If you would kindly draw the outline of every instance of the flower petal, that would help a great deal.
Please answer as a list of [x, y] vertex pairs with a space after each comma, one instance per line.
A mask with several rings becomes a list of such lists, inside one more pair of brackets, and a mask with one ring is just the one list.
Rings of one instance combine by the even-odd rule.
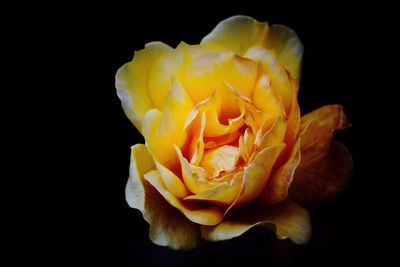
[[257, 76], [257, 63], [249, 59], [240, 57], [229, 51], [204, 55], [194, 60], [188, 68], [186, 73], [182, 78], [182, 83], [195, 103], [197, 103], [211, 96], [213, 91], [217, 88], [222, 81], [226, 82], [236, 89], [239, 92], [248, 97], [251, 97]]
[[266, 46], [269, 50], [274, 51], [279, 61], [283, 63], [288, 70], [291, 76], [292, 77], [298, 80], [300, 79], [301, 71], [301, 64], [303, 51], [304, 49], [302, 44], [296, 33], [291, 29], [283, 25], [272, 25], [269, 31]]
[[251, 228], [258, 225], [270, 227], [275, 229], [277, 237], [281, 239], [290, 238], [295, 244], [303, 244], [307, 242], [311, 235], [311, 226], [308, 211], [293, 202], [289, 200], [287, 200], [276, 205], [268, 206], [257, 205], [253, 204], [236, 210], [233, 212], [219, 224], [215, 226], [201, 226], [202, 238], [209, 241], [214, 241], [227, 240], [241, 235]]
[[221, 172], [225, 171], [230, 171], [234, 169], [239, 159], [240, 153], [240, 149], [234, 146], [224, 145], [219, 147], [205, 151], [202, 161], [200, 162], [200, 166], [204, 168], [204, 169], [210, 177], [217, 177]]
[[173, 80], [170, 92], [168, 94], [165, 100], [163, 113], [155, 109], [153, 109], [146, 113], [143, 123], [143, 133], [149, 150], [154, 157], [164, 166], [173, 171], [177, 169], [178, 161], [173, 145], [177, 145], [178, 147], [182, 147], [186, 140], [186, 136], [187, 134], [184, 128], [184, 124], [187, 117], [193, 107], [192, 101], [184, 89], [177, 80]]
[[314, 206], [328, 199], [335, 197], [342, 192], [343, 192], [349, 183], [353, 166], [352, 157], [344, 145], [338, 142], [332, 141], [330, 144], [329, 150], [321, 157], [306, 164], [301, 163], [296, 170], [294, 179], [290, 189], [290, 197], [300, 204], [307, 206]]
[[274, 172], [263, 192], [258, 200], [261, 204], [273, 204], [277, 203], [286, 199], [288, 195], [288, 191], [293, 179], [294, 173], [300, 161], [300, 141], [298, 141], [292, 150], [287, 161]]
[[244, 56], [260, 63], [260, 68], [261, 72], [269, 78], [272, 91], [279, 101], [283, 106], [287, 115], [289, 113], [293, 95], [292, 91], [296, 91], [293, 87], [288, 75], [284, 67], [273, 53], [260, 46], [254, 46], [248, 50]]
[[141, 133], [142, 128], [142, 121], [145, 113], [153, 107], [153, 105], [149, 96], [147, 82], [149, 74], [149, 70], [157, 59], [164, 54], [168, 53], [172, 48], [165, 44], [160, 42], [153, 42], [146, 44], [144, 50], [136, 51], [132, 61], [124, 65], [118, 70], [115, 78], [116, 80], [116, 84], [117, 94], [121, 101], [123, 109], [126, 115]]
[[154, 170], [149, 172], [144, 175], [144, 177], [150, 184], [154, 186], [161, 195], [167, 200], [169, 204], [181, 211], [189, 220], [195, 223], [205, 225], [215, 225], [221, 222], [223, 218], [223, 209], [214, 205], [209, 205], [202, 203], [194, 203], [187, 201], [182, 200], [177, 198], [168, 191], [164, 184], [158, 171]]
[[238, 55], [242, 55], [251, 47], [257, 45], [261, 45], [261, 46], [265, 44], [269, 28], [267, 22], [263, 22], [261, 23], [252, 18], [247, 16], [237, 15], [229, 18], [220, 22], [213, 30], [213, 31], [202, 39], [201, 44], [206, 44], [210, 43], [219, 45], [233, 51]]
[[332, 137], [335, 130], [339, 129], [343, 129], [349, 126], [347, 118], [343, 111], [343, 107], [339, 105], [326, 105], [307, 114], [302, 117], [301, 120], [300, 132], [302, 132], [301, 139], [301, 148], [302, 160], [301, 165], [305, 165], [314, 160], [324, 155], [329, 148], [329, 145]]
[[200, 193], [186, 197], [185, 200], [202, 200], [226, 207], [232, 204], [239, 192], [241, 187], [243, 176], [243, 172], [239, 172], [234, 174], [227, 174], [233, 177], [230, 182], [223, 182], [210, 189], [204, 191]]
[[262, 192], [267, 183], [270, 176], [271, 171], [274, 164], [279, 155], [286, 145], [282, 143], [275, 146], [266, 148], [257, 154], [252, 162], [248, 166], [244, 168], [244, 176], [240, 192], [234, 203], [230, 206], [227, 212], [235, 207], [243, 205], [248, 203], [257, 198]]
[[273, 92], [271, 87], [271, 83], [267, 75], [261, 75], [258, 80], [255, 87], [253, 97], [253, 102], [256, 107], [260, 110], [271, 115], [271, 117], [276, 117], [284, 113], [283, 107]]
[[151, 240], [156, 244], [163, 246], [168, 246], [174, 249], [181, 249], [185, 250], [192, 249], [197, 246], [200, 240], [200, 232], [198, 226], [190, 221], [177, 210], [167, 203], [163, 197], [147, 181], [143, 179], [143, 174], [154, 169], [155, 166], [151, 156], [148, 152], [145, 146], [141, 144], [137, 144], [131, 148], [131, 155], [130, 176], [126, 188], [126, 200], [130, 207], [140, 210], [145, 220], [150, 224], [149, 235]]

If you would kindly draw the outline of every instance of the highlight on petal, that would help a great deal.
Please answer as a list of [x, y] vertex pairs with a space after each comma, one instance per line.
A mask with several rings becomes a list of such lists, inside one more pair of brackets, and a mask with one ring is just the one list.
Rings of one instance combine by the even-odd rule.
[[234, 146], [224, 145], [219, 147], [212, 149], [207, 150], [204, 154], [202, 161], [200, 162], [200, 166], [204, 168], [204, 169], [210, 177], [216, 177], [222, 172], [227, 172], [233, 170], [236, 166], [239, 159], [240, 149]]
[[204, 203], [195, 203], [177, 198], [169, 192], [163, 183], [160, 173], [156, 170], [148, 172], [144, 176], [144, 177], [164, 198], [171, 205], [180, 211], [191, 221], [198, 224], [205, 225], [215, 225], [219, 223], [223, 220], [223, 209], [217, 206]]
[[346, 189], [350, 179], [353, 167], [352, 157], [344, 145], [339, 142], [331, 141], [328, 152], [325, 152], [323, 156], [313, 161], [303, 164], [302, 161], [296, 170], [294, 179], [290, 188], [290, 197], [299, 203], [307, 207], [314, 206], [319, 204], [328, 199], [336, 197]]
[[290, 238], [295, 244], [306, 244], [311, 235], [311, 228], [309, 215], [307, 210], [289, 200], [287, 200], [276, 205], [269, 205], [265, 206], [253, 204], [240, 208], [234, 211], [218, 225], [214, 226], [200, 226], [201, 230], [202, 238], [209, 241], [216, 241], [232, 239], [241, 235], [248, 230], [255, 226], [262, 226], [274, 229], [278, 238], [283, 239]]
[[158, 245], [167, 246], [176, 249], [186, 250], [195, 248], [200, 243], [200, 235], [199, 226], [190, 221], [180, 212], [174, 208], [168, 203], [163, 198], [143, 177], [144, 174], [154, 169], [155, 165], [145, 146], [141, 144], [136, 144], [131, 149], [131, 156], [130, 175], [126, 187], [126, 200], [130, 207], [140, 210], [145, 220], [150, 224], [149, 234], [151, 241]]
[[303, 116], [301, 120], [300, 132], [302, 133], [301, 140], [302, 165], [306, 164], [318, 158], [323, 156], [325, 152], [329, 149], [329, 145], [335, 130], [343, 129], [349, 126], [347, 118], [343, 111], [343, 107], [339, 105], [326, 105], [315, 110]]
[[238, 55], [242, 55], [251, 47], [257, 45], [263, 46], [266, 42], [269, 28], [267, 22], [260, 22], [248, 16], [237, 15], [222, 21], [213, 29], [213, 31], [202, 39], [201, 44], [216, 44], [233, 51]]
[[172, 48], [165, 44], [160, 42], [153, 42], [146, 44], [144, 50], [136, 51], [132, 61], [124, 65], [118, 70], [115, 78], [116, 80], [115, 86], [117, 90], [117, 94], [121, 101], [123, 109], [126, 115], [140, 132], [143, 118], [146, 112], [153, 107], [148, 91], [147, 81], [149, 76], [149, 71], [158, 58], [172, 50]]
[[298, 80], [300, 79], [301, 71], [301, 64], [303, 52], [304, 48], [299, 38], [295, 32], [291, 29], [283, 25], [272, 25], [268, 34], [268, 38], [266, 42], [266, 48], [274, 52], [280, 62], [282, 62], [289, 72], [291, 77]]

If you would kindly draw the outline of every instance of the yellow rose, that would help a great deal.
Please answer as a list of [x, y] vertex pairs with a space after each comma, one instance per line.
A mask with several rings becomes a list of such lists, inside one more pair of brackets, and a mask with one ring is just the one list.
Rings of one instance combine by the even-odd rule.
[[[143, 50], [136, 51], [133, 60], [120, 68], [116, 76], [116, 89], [126, 115], [145, 138], [145, 144], [136, 144], [131, 149], [130, 175], [126, 188], [126, 199], [129, 205], [141, 211], [145, 220], [150, 224], [150, 238], [154, 243], [176, 249], [190, 249], [195, 247], [201, 238], [210, 241], [226, 240], [240, 235], [255, 225], [271, 225], [280, 239], [287, 238], [298, 244], [307, 242], [311, 234], [310, 220], [307, 210], [294, 202], [307, 204], [336, 194], [343, 186], [351, 165], [351, 159], [343, 145], [331, 141], [333, 131], [347, 126], [347, 121], [341, 107], [336, 105], [325, 106], [301, 118], [297, 98], [303, 47], [294, 31], [282, 25], [269, 26], [265, 21], [261, 23], [248, 16], [234, 16], [223, 21], [197, 45], [189, 45], [182, 42], [174, 49], [161, 42], [148, 43]], [[331, 167], [336, 160], [341, 168]]]

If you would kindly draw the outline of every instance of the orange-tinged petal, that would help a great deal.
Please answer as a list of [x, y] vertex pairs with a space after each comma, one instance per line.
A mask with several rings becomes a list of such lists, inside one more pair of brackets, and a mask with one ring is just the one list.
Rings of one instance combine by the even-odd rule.
[[149, 70], [157, 59], [164, 54], [168, 53], [172, 48], [165, 44], [160, 42], [153, 42], [146, 44], [144, 50], [136, 51], [132, 61], [124, 65], [118, 70], [115, 78], [116, 80], [116, 84], [117, 94], [121, 101], [123, 109], [126, 115], [140, 132], [141, 131], [143, 118], [146, 112], [153, 107], [148, 91], [148, 87], [147, 82], [149, 74]]
[[269, 28], [267, 22], [263, 22], [261, 23], [252, 18], [247, 16], [237, 15], [220, 22], [213, 30], [213, 31], [202, 39], [201, 44], [216, 44], [226, 48], [233, 51], [238, 55], [242, 55], [251, 47], [257, 45], [264, 45], [265, 43]]
[[219, 147], [205, 151], [203, 157], [202, 161], [200, 162], [200, 166], [204, 168], [204, 169], [210, 177], [217, 177], [221, 172], [225, 171], [225, 172], [233, 170], [235, 168], [240, 156], [240, 149], [237, 147], [228, 145], [224, 145]]
[[275, 25], [271, 26], [266, 44], [266, 46], [269, 50], [274, 51], [277, 57], [284, 65], [288, 70], [291, 76], [295, 79], [299, 80], [301, 73], [301, 66], [302, 56], [304, 48], [296, 33], [291, 29], [283, 25]]
[[352, 159], [350, 154], [344, 145], [338, 142], [332, 141], [330, 144], [329, 150], [321, 157], [306, 164], [301, 163], [296, 170], [294, 179], [290, 188], [290, 197], [300, 204], [307, 206], [314, 206], [321, 203], [323, 201], [335, 197], [342, 192], [343, 192], [349, 183], [353, 166]]
[[228, 207], [227, 206], [231, 205], [237, 196], [240, 190], [243, 177], [243, 172], [239, 172], [234, 174], [227, 174], [232, 177], [229, 182], [226, 181], [221, 183], [210, 189], [204, 191], [200, 193], [186, 197], [185, 200], [201, 200], [213, 203], [219, 205]]
[[186, 136], [187, 134], [184, 128], [184, 124], [188, 115], [192, 109], [193, 105], [190, 98], [187, 94], [184, 88], [177, 81], [173, 79], [171, 89], [166, 98], [163, 112], [154, 109], [146, 113], [143, 123], [143, 132], [148, 148], [153, 156], [163, 165], [169, 169], [175, 170], [178, 160], [173, 145], [177, 145], [178, 147], [182, 147], [186, 140]]
[[171, 206], [157, 191], [157, 190], [144, 179], [143, 175], [149, 171], [153, 170], [155, 166], [151, 156], [148, 152], [145, 146], [141, 144], [137, 144], [131, 148], [131, 155], [130, 176], [126, 188], [126, 200], [130, 207], [140, 210], [145, 220], [150, 224], [149, 235], [151, 240], [156, 244], [163, 246], [168, 246], [174, 249], [181, 249], [185, 250], [192, 249], [198, 245], [200, 240], [200, 233], [199, 226], [190, 221], [180, 212]]
[[280, 144], [273, 147], [269, 147], [259, 152], [252, 162], [244, 168], [244, 176], [240, 192], [237, 198], [234, 203], [230, 206], [229, 210], [235, 207], [243, 205], [248, 203], [257, 198], [261, 194], [269, 179], [270, 174], [273, 166], [276, 160], [281, 152], [284, 148], [286, 144]]
[[286, 70], [273, 53], [259, 46], [256, 46], [251, 48], [246, 52], [245, 57], [252, 59], [260, 63], [261, 74], [262, 73], [269, 77], [270, 84], [272, 91], [279, 101], [283, 106], [287, 115], [289, 113], [293, 95], [292, 91], [295, 91], [287, 74]]
[[199, 118], [195, 121], [193, 126], [191, 130], [192, 134], [191, 139], [189, 146], [189, 155], [190, 163], [194, 165], [198, 165], [200, 162], [203, 156], [204, 150], [206, 147], [204, 140], [204, 133], [206, 122], [206, 117], [204, 113], [205, 112], [202, 112], [200, 118]]
[[339, 105], [326, 105], [305, 115], [301, 119], [301, 123], [300, 132], [302, 132], [301, 141], [302, 164], [307, 164], [311, 161], [323, 156], [325, 152], [329, 149], [329, 144], [335, 130], [339, 129], [343, 129], [349, 126], [347, 118], [343, 111], [343, 107]]
[[293, 179], [295, 170], [298, 165], [300, 161], [300, 141], [298, 141], [292, 150], [287, 161], [274, 172], [268, 182], [263, 192], [258, 200], [260, 203], [267, 204], [274, 204], [282, 201], [286, 199], [288, 195], [288, 191]]
[[290, 238], [295, 244], [303, 244], [307, 242], [311, 235], [311, 226], [308, 211], [293, 202], [289, 200], [287, 200], [276, 205], [265, 205], [267, 206], [253, 204], [233, 211], [223, 222], [215, 226], [201, 226], [202, 238], [209, 241], [214, 241], [227, 240], [241, 235], [248, 230], [257, 225], [271, 228], [275, 230], [278, 238], [283, 239]]
[[223, 209], [217, 206], [213, 205], [209, 205], [202, 203], [193, 203], [189, 201], [185, 201], [177, 198], [168, 191], [164, 184], [158, 171], [154, 170], [149, 172], [144, 175], [144, 177], [150, 184], [154, 186], [161, 195], [167, 200], [169, 204], [181, 211], [189, 220], [195, 223], [205, 225], [215, 225], [221, 222], [223, 218]]

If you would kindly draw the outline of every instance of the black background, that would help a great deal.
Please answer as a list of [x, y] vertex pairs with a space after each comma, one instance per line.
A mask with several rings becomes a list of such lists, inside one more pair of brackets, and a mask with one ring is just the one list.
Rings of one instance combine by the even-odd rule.
[[[372, 142], [368, 125], [375, 115], [369, 111], [366, 96], [371, 96], [374, 87], [368, 82], [372, 72], [368, 66], [371, 53], [373, 22], [362, 6], [354, 7], [333, 4], [293, 5], [286, 3], [278, 5], [263, 1], [213, 1], [212, 3], [200, 2], [189, 2], [178, 4], [143, 3], [139, 5], [119, 7], [99, 16], [103, 18], [100, 23], [88, 22], [80, 32], [84, 37], [73, 42], [72, 46], [81, 48], [76, 58], [85, 60], [83, 68], [78, 60], [66, 76], [81, 76], [82, 84], [64, 83], [69, 92], [61, 95], [69, 111], [57, 113], [55, 120], [62, 133], [56, 139], [56, 147], [50, 156], [62, 180], [73, 180], [74, 193], [66, 200], [61, 201], [73, 217], [62, 214], [60, 218], [68, 217], [69, 229], [79, 229], [75, 242], [80, 255], [90, 255], [90, 259], [101, 259], [108, 255], [111, 241], [111, 266], [333, 266], [376, 262], [382, 264], [387, 257], [377, 257], [379, 242], [383, 230], [377, 230], [377, 220], [384, 211], [377, 212], [375, 198], [379, 193], [371, 193], [375, 179], [369, 166], [371, 157], [365, 149], [365, 144]], [[124, 190], [128, 175], [131, 144], [143, 143], [143, 139], [124, 114], [115, 91], [114, 77], [118, 68], [132, 59], [135, 50], [143, 49], [145, 43], [158, 40], [174, 47], [181, 41], [191, 44], [199, 43], [202, 37], [209, 33], [219, 21], [236, 14], [250, 15], [260, 21], [267, 21], [271, 24], [283, 24], [295, 30], [305, 47], [299, 99], [302, 115], [323, 105], [336, 103], [343, 105], [353, 127], [337, 133], [335, 139], [345, 144], [353, 156], [354, 164], [354, 173], [348, 190], [338, 198], [310, 211], [314, 233], [309, 243], [302, 246], [295, 245], [288, 240], [278, 240], [271, 232], [253, 229], [233, 240], [214, 243], [203, 243], [201, 247], [189, 252], [176, 251], [152, 244], [148, 237], [148, 226], [138, 210], [130, 209], [125, 201]], [[78, 206], [77, 210], [69, 208], [69, 200]], [[100, 248], [88, 253], [95, 242]], [[94, 42], [85, 42], [92, 34]], [[80, 197], [86, 201], [76, 201]]]

